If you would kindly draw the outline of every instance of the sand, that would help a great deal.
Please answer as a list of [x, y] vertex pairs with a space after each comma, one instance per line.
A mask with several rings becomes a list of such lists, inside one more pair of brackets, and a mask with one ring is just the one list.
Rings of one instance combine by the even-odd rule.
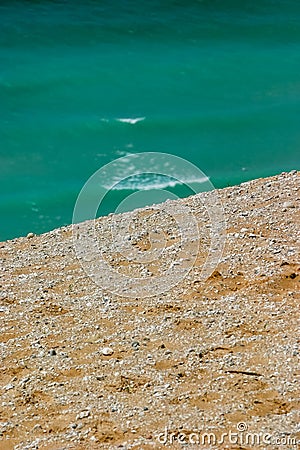
[[[263, 448], [278, 449], [297, 448], [299, 413], [299, 345], [300, 215], [300, 172], [293, 171], [269, 178], [256, 180], [209, 194], [203, 194], [117, 216], [111, 215], [82, 225], [65, 227], [39, 236], [31, 235], [1, 243], [0, 315], [1, 319], [0, 416], [0, 449], [108, 449], [213, 448], [248, 449]], [[86, 244], [94, 241], [98, 245], [87, 252]]]

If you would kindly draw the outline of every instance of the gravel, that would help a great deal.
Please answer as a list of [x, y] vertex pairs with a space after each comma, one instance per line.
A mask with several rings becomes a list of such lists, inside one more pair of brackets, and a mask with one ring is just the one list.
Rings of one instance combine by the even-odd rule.
[[[30, 233], [25, 237], [0, 243], [1, 264], [0, 271], [1, 366], [0, 373], [0, 448], [20, 450], [31, 449], [127, 449], [182, 448], [179, 433], [215, 433], [219, 438], [222, 433], [236, 432], [242, 422], [249, 432], [299, 440], [298, 421], [299, 317], [300, 243], [300, 172], [294, 171], [265, 179], [255, 180], [215, 192], [223, 205], [224, 221], [211, 223], [205, 207], [211, 194], [205, 193], [168, 203], [159, 211], [151, 207], [116, 216], [112, 215], [95, 220], [95, 231], [91, 222], [85, 224], [87, 232], [95, 235], [103, 257], [112, 271], [98, 276], [95, 255], [82, 253], [82, 258], [76, 258], [71, 227], [64, 227], [39, 236]], [[199, 228], [185, 227], [185, 235], [181, 236], [175, 219], [188, 206]], [[131, 295], [121, 282], [123, 276], [133, 293], [144, 294], [151, 285], [151, 296]], [[155, 284], [169, 269], [173, 271], [164, 286]], [[163, 444], [166, 428], [168, 440], [173, 432], [176, 441]], [[210, 251], [211, 256], [205, 278], [203, 268]], [[222, 233], [226, 240], [223, 251], [219, 254]], [[273, 444], [269, 448], [290, 448], [285, 444]], [[148, 258], [150, 242], [155, 258]], [[222, 448], [233, 448], [226, 440]], [[98, 281], [106, 277], [105, 288]], [[118, 229], [118, 244], [113, 240]], [[139, 283], [135, 286], [131, 282], [134, 278]], [[186, 217], [186, 225], [193, 219]]]

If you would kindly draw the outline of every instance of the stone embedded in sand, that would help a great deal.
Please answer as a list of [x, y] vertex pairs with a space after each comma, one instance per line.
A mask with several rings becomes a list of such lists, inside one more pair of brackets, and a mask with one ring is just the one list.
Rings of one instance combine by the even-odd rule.
[[86, 418], [90, 416], [90, 411], [86, 410], [81, 412], [77, 415], [76, 419], [81, 419]]
[[101, 350], [103, 351], [101, 351], [104, 356], [109, 356], [113, 354], [114, 353], [113, 349], [109, 348], [110, 347], [106, 347]]
[[140, 343], [137, 341], [135, 341], [131, 344], [134, 350], [139, 350], [140, 347]]
[[31, 232], [27, 234], [27, 238], [29, 239], [34, 237], [35, 236], [34, 233]]
[[295, 208], [295, 206], [293, 202], [289, 201], [283, 203], [283, 208]]

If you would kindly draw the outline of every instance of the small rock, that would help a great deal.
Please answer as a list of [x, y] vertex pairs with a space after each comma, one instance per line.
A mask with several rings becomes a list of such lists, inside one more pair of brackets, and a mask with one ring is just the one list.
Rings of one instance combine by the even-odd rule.
[[57, 354], [55, 350], [53, 349], [52, 348], [49, 352], [50, 357], [51, 356], [55, 356]]
[[28, 376], [24, 377], [21, 381], [20, 379], [19, 385], [23, 385], [29, 381], [31, 379], [29, 378], [31, 377]]
[[8, 390], [10, 390], [14, 388], [14, 385], [10, 383], [10, 384], [7, 385], [3, 388], [7, 391]]
[[295, 206], [293, 202], [288, 201], [283, 203], [283, 208], [295, 208]]
[[103, 375], [99, 376], [96, 376], [96, 380], [101, 381], [103, 381], [105, 378], [105, 376]]
[[113, 354], [114, 353], [113, 349], [109, 348], [110, 347], [106, 347], [101, 350], [103, 351], [101, 351], [104, 356], [109, 356]]
[[131, 344], [134, 350], [139, 350], [140, 347], [140, 343], [137, 341], [135, 341]]
[[36, 235], [34, 233], [30, 232], [27, 234], [27, 238], [30, 239], [34, 237]]
[[90, 411], [86, 410], [81, 412], [76, 416], [76, 419], [81, 419], [86, 418], [90, 416]]

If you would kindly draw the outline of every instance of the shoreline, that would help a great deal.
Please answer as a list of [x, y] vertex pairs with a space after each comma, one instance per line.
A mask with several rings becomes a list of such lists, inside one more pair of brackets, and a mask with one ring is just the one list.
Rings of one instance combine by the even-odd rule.
[[[215, 176], [208, 176], [207, 178], [210, 182], [213, 177], [213, 182], [214, 190], [218, 192], [228, 188], [232, 188], [250, 182], [261, 179], [265, 179], [275, 177], [281, 175], [274, 170], [270, 174], [260, 175], [256, 178], [247, 179], [243, 181], [238, 176], [237, 178], [221, 182], [221, 179]], [[46, 230], [42, 227], [38, 232], [33, 226], [29, 226], [23, 229], [23, 231], [8, 237], [6, 233], [2, 233], [2, 238], [0, 235], [0, 243], [3, 242], [15, 240], [20, 238], [27, 237], [27, 235], [32, 233], [37, 236], [48, 233], [57, 229], [64, 228], [72, 225], [70, 218], [68, 223], [64, 222], [63, 224], [51, 225], [51, 227]], [[123, 191], [126, 195], [130, 195], [138, 190], [143, 190], [143, 185], [137, 185], [131, 189], [128, 185], [128, 189], [115, 189], [114, 194], [117, 197], [119, 193]], [[154, 189], [160, 189], [169, 188], [173, 189], [172, 182], [170, 185], [161, 183], [150, 187]], [[178, 198], [180, 200], [188, 197], [188, 195], [184, 195], [182, 191], [175, 191], [173, 192]], [[115, 212], [109, 212], [110, 210], [105, 205], [103, 213], [100, 217], [105, 217], [111, 214], [115, 214]], [[10, 216], [10, 210], [5, 206], [2, 213], [6, 216]], [[74, 192], [74, 198], [69, 200], [69, 202], [76, 204], [76, 196]], [[114, 197], [113, 201], [115, 201], [117, 206], [119, 199]], [[42, 201], [48, 201], [47, 195]], [[7, 227], [8, 229], [11, 223], [7, 222]], [[52, 214], [55, 215], [55, 211], [51, 209]], [[72, 210], [68, 216], [72, 217]], [[293, 172], [293, 170], [289, 170], [287, 173]], [[81, 189], [79, 187], [78, 190], [77, 195]], [[142, 207], [138, 207], [135, 209], [139, 209]], [[83, 180], [83, 185], [86, 180]], [[17, 219], [21, 221], [21, 218]], [[206, 178], [204, 180], [205, 183]]]
[[[162, 208], [157, 214], [149, 207], [118, 216], [110, 215], [96, 219], [96, 235], [107, 263], [118, 274], [111, 289], [102, 290], [98, 283], [106, 274], [95, 284], [83, 269], [74, 251], [72, 225], [39, 235], [31, 235], [0, 243], [1, 271], [0, 303], [2, 358], [0, 385], [2, 401], [0, 408], [0, 448], [20, 450], [27, 448], [71, 449], [126, 448], [131, 449], [182, 448], [178, 440], [164, 443], [162, 435], [167, 427], [168, 434], [184, 432], [187, 439], [196, 429], [219, 436], [223, 433], [236, 432], [238, 424], [244, 423], [248, 431], [279, 438], [284, 433], [297, 440], [297, 398], [299, 388], [296, 382], [299, 352], [297, 340], [300, 268], [300, 172], [294, 171], [267, 178], [254, 180], [216, 191], [223, 205], [226, 240], [224, 250], [207, 278], [200, 278], [209, 250], [216, 251], [213, 240], [215, 234], [202, 202], [210, 194], [204, 193], [167, 203], [174, 209]], [[117, 295], [121, 275], [141, 280], [160, 279], [169, 266], [170, 254], [175, 257], [174, 273], [180, 282], [150, 297], [135, 295]], [[187, 247], [184, 254], [171, 214], [184, 207], [189, 207], [198, 225], [198, 230], [186, 236]], [[122, 224], [123, 219], [132, 225], [128, 240], [120, 233], [114, 233], [118, 246], [111, 241], [112, 223]], [[150, 247], [156, 251], [157, 259], [135, 263], [128, 255], [146, 255]], [[182, 276], [193, 252], [195, 258], [186, 274]], [[233, 443], [226, 441], [223, 448], [232, 448]], [[91, 257], [87, 266], [96, 269]]]

